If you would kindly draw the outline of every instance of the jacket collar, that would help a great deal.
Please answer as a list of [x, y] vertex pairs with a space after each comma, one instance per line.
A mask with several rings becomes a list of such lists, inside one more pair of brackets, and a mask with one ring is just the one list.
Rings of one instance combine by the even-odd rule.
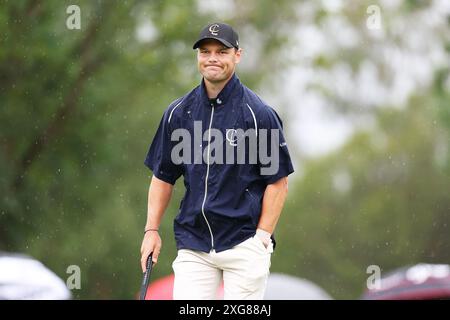
[[[218, 106], [225, 105], [232, 97], [235, 93], [236, 89], [239, 87], [240, 81], [236, 74], [234, 73], [223, 89], [221, 90], [216, 99], [216, 101], [215, 105]], [[208, 98], [204, 81], [204, 79], [202, 79], [200, 87], [200, 97], [202, 102], [207, 105], [210, 106], [209, 98]]]

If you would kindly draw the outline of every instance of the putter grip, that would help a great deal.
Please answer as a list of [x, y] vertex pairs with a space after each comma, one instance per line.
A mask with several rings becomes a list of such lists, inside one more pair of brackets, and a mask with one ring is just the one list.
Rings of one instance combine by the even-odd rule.
[[140, 300], [145, 300], [146, 295], [149, 283], [150, 276], [152, 269], [152, 254], [150, 254], [147, 259], [146, 267], [146, 271], [145, 271], [141, 288]]

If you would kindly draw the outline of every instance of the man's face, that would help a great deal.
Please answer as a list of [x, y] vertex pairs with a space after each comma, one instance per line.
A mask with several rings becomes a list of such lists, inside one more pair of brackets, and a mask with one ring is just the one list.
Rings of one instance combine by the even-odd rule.
[[241, 54], [241, 49], [237, 50], [234, 48], [227, 48], [219, 41], [211, 39], [202, 41], [199, 46], [197, 55], [198, 61], [198, 67], [199, 71], [208, 82], [215, 83], [220, 83], [228, 80], [234, 72], [237, 63], [239, 63]]

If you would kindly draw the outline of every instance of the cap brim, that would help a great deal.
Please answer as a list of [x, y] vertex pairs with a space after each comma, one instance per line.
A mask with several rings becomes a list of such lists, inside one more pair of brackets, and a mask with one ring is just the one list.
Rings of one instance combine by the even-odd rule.
[[193, 45], [193, 49], [197, 49], [202, 41], [209, 39], [212, 39], [216, 40], [220, 42], [227, 47], [230, 48], [234, 47], [231, 43], [224, 39], [217, 37], [207, 37], [200, 39]]

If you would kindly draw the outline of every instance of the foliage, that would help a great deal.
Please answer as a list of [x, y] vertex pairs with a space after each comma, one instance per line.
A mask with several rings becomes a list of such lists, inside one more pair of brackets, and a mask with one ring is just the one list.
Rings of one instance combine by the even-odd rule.
[[[67, 267], [72, 264], [80, 266], [82, 273], [82, 289], [74, 292], [75, 298], [134, 298], [140, 283], [140, 246], [145, 222], [147, 190], [151, 174], [142, 163], [163, 111], [169, 103], [198, 84], [201, 79], [196, 70], [195, 52], [191, 47], [201, 27], [212, 19], [223, 20], [217, 14], [199, 11], [195, 1], [5, 1], [0, 12], [0, 113], [1, 180], [0, 249], [26, 253], [40, 260], [65, 280]], [[238, 17], [228, 21], [238, 28], [249, 22], [261, 35], [261, 61], [268, 61], [283, 40], [265, 21], [265, 13], [274, 11], [273, 22], [294, 20], [286, 5], [277, 6], [270, 1], [248, 1]], [[178, 183], [174, 200], [166, 215], [162, 228], [164, 257], [155, 269], [154, 278], [171, 273], [171, 263], [175, 255], [172, 222], [182, 191]], [[66, 8], [74, 3], [81, 8], [81, 30], [69, 30], [66, 26]], [[138, 41], [136, 31], [145, 24], [155, 27], [155, 37], [149, 41]], [[263, 70], [255, 69], [239, 74], [248, 86], [256, 86]]]

